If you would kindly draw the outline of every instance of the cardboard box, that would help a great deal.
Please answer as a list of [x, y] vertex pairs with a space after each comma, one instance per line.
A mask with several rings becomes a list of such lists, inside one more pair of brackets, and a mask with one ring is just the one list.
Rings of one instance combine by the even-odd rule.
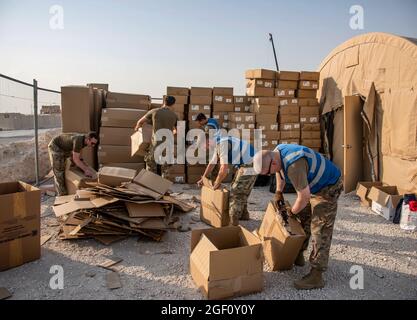
[[318, 116], [300, 116], [300, 122], [303, 123], [314, 124], [318, 124], [320, 121], [320, 117]]
[[190, 91], [189, 88], [181, 87], [169, 87], [168, 85], [167, 90], [167, 95], [174, 96], [188, 96], [190, 95]]
[[268, 114], [277, 115], [279, 110], [279, 109], [278, 105], [260, 105], [256, 104], [251, 106], [250, 110], [252, 113], [263, 114]]
[[276, 147], [279, 143], [279, 139], [267, 139], [262, 141], [262, 150], [272, 150], [276, 148]]
[[193, 104], [189, 105], [189, 112], [194, 113], [198, 113], [196, 114], [203, 113], [211, 113], [212, 107], [210, 104], [204, 105], [196, 104]]
[[99, 163], [105, 165], [103, 164], [116, 163], [143, 163], [143, 157], [136, 155], [133, 158], [131, 155], [131, 146], [120, 146], [104, 145], [100, 145], [98, 152]]
[[281, 107], [280, 109], [280, 113], [281, 117], [286, 116], [295, 116], [299, 117], [300, 115], [300, 108], [297, 106], [287, 106], [285, 107]]
[[302, 139], [301, 141], [301, 145], [311, 148], [320, 148], [322, 143], [321, 139]]
[[230, 122], [239, 123], [255, 123], [255, 114], [251, 113], [229, 113], [229, 120]]
[[292, 89], [276, 89], [275, 92], [275, 96], [282, 98], [294, 98], [296, 90]]
[[107, 145], [131, 146], [131, 137], [134, 133], [135, 132], [133, 128], [120, 128], [106, 127], [102, 127], [100, 130], [100, 144]]
[[214, 104], [213, 107], [213, 112], [234, 112], [234, 107], [233, 105], [219, 104]]
[[133, 157], [137, 155], [140, 156], [145, 156], [150, 145], [152, 141], [153, 130], [153, 126], [148, 124], [144, 124], [140, 129], [131, 136], [131, 156]]
[[289, 71], [280, 71], [279, 74], [279, 78], [280, 80], [293, 81], [298, 81], [300, 78], [300, 74], [299, 72]]
[[280, 107], [295, 106], [299, 106], [299, 102], [297, 98], [281, 98], [279, 103]]
[[167, 168], [167, 173], [174, 174], [184, 174], [185, 172], [185, 165], [181, 165], [175, 164], [177, 165], [172, 165]]
[[259, 79], [249, 79], [248, 81], [247, 79], [246, 86], [248, 88], [275, 88], [275, 80]]
[[296, 90], [298, 87], [298, 81], [297, 81], [279, 80], [276, 85], [277, 89], [287, 89]]
[[121, 184], [126, 182], [130, 182], [134, 179], [137, 174], [136, 170], [129, 169], [117, 167], [110, 167], [106, 166], [101, 168], [98, 174], [98, 183], [112, 187], [117, 187], [121, 186]]
[[136, 125], [139, 119], [146, 115], [147, 111], [142, 110], [130, 109], [122, 109], [124, 108], [116, 109], [107, 108], [102, 110], [101, 125], [102, 127], [106, 127], [129, 128], [134, 128]]
[[[189, 97], [187, 96], [176, 95], [172, 95], [175, 99], [175, 101], [176, 99], [175, 104], [185, 105], [188, 104], [189, 100]], [[166, 98], [165, 94], [164, 96], [164, 100]]]
[[0, 272], [16, 267], [35, 260], [39, 259], [41, 255], [40, 236], [41, 190], [22, 182], [10, 182], [8, 183], [0, 183], [0, 205], [1, 209], [0, 214]]
[[368, 197], [372, 202], [372, 210], [376, 213], [382, 216], [389, 221], [393, 221], [395, 214], [397, 205], [403, 197], [399, 192], [396, 186], [375, 186], [371, 188]]
[[213, 90], [212, 88], [196, 87], [191, 87], [190, 94], [191, 92], [191, 96], [212, 96], [213, 94]]
[[261, 136], [262, 139], [265, 140], [280, 140], [281, 136], [281, 132], [279, 131], [273, 131], [263, 130]]
[[211, 181], [204, 177], [204, 186], [202, 187], [201, 196], [200, 219], [207, 224], [217, 228], [228, 226], [230, 221], [229, 212], [229, 191], [224, 187], [217, 190], [213, 190], [213, 186]]
[[164, 178], [170, 181], [175, 184], [184, 184], [188, 181], [186, 179], [186, 175], [185, 173], [179, 174], [181, 173], [167, 173]]
[[300, 139], [301, 135], [301, 134], [300, 130], [292, 130], [290, 131], [282, 131], [281, 134], [281, 140], [293, 140]]
[[301, 107], [312, 106], [319, 106], [319, 102], [317, 98], [299, 98], [299, 104]]
[[96, 89], [100, 89], [108, 92], [109, 90], [109, 84], [90, 83], [86, 85], [89, 87], [91, 87]]
[[263, 243], [263, 251], [266, 259], [273, 271], [284, 270], [291, 270], [306, 238], [305, 233], [300, 223], [295, 218], [288, 218], [288, 226], [286, 227], [281, 215], [277, 213], [277, 209], [273, 203], [270, 202], [258, 233]]
[[224, 121], [228, 121], [229, 119], [229, 113], [227, 112], [213, 112], [213, 118], [217, 120], [222, 122]]
[[300, 116], [314, 116], [318, 117], [320, 114], [320, 107], [316, 106], [318, 107], [310, 106], [306, 106], [308, 107], [301, 107], [300, 110]]
[[237, 112], [248, 113], [252, 112], [251, 110], [251, 106], [237, 105], [235, 105], [234, 108], [233, 112]]
[[367, 207], [371, 207], [372, 205], [372, 200], [368, 198], [369, 193], [372, 187], [379, 187], [383, 185], [382, 182], [358, 182], [357, 188], [356, 190], [356, 194], [361, 200], [361, 205]]
[[80, 133], [87, 133], [94, 128], [94, 96], [93, 89], [87, 86], [68, 86], [64, 87], [61, 87], [61, 101], [62, 133], [71, 133], [75, 132]]
[[314, 72], [302, 71], [300, 74], [300, 80], [306, 80], [315, 81], [319, 81], [320, 77], [320, 72]]
[[315, 90], [306, 90], [301, 89], [297, 90], [297, 97], [300, 98], [311, 98], [309, 99], [317, 98], [317, 91]]
[[262, 79], [275, 80], [277, 77], [277, 72], [272, 70], [262, 69], [253, 69], [251, 70], [247, 70], [245, 74], [245, 78], [248, 79]]
[[319, 123], [314, 124], [306, 123], [302, 123], [301, 126], [301, 130], [304, 131], [321, 131], [321, 128]]
[[282, 114], [282, 110], [281, 109], [280, 120], [280, 124], [293, 123], [300, 123], [299, 115], [288, 115]]
[[173, 112], [178, 113], [182, 113], [182, 115], [185, 111], [185, 104], [176, 104], [170, 107], [170, 108]]
[[303, 81], [299, 81], [299, 89], [308, 90], [318, 90], [319, 86], [319, 85], [317, 81], [313, 81], [301, 80]]
[[319, 131], [308, 131], [302, 130], [301, 133], [301, 138], [305, 140], [306, 139], [321, 139], [321, 132]]
[[151, 101], [150, 95], [132, 94], [120, 93], [112, 92], [108, 92], [106, 99], [107, 105], [109, 108], [109, 103], [114, 108], [120, 107], [129, 108], [133, 107], [146, 105], [150, 105]]
[[256, 122], [259, 124], [264, 125], [269, 124], [273, 124], [277, 123], [278, 115], [273, 116], [270, 114], [257, 114], [256, 117]]
[[280, 126], [281, 134], [284, 131], [295, 131], [300, 130], [300, 123], [281, 123]]
[[241, 130], [246, 129], [255, 129], [256, 127], [255, 123], [241, 123], [243, 122], [238, 123], [231, 121], [229, 121], [228, 124], [228, 128], [231, 129], [237, 129]]
[[279, 124], [277, 123], [265, 123], [257, 122], [256, 128], [265, 131], [278, 131], [279, 127]]
[[298, 145], [300, 144], [300, 140], [298, 139], [287, 139], [283, 140], [281, 139], [279, 143], [280, 144], [293, 144]]
[[[197, 118], [197, 116], [201, 113], [205, 114], [206, 118], [210, 118], [211, 116], [210, 112], [196, 112], [198, 113], [192, 112], [194, 113], [189, 113], [188, 120], [192, 122], [195, 122]], [[196, 122], [194, 128], [197, 128], [199, 126]], [[192, 124], [190, 123], [189, 125], [191, 126]]]
[[254, 105], [273, 105], [278, 106], [280, 102], [280, 98], [276, 97], [258, 97], [260, 98], [255, 98], [253, 102]]
[[222, 228], [201, 230], [193, 230], [191, 238], [190, 273], [196, 285], [208, 299], [224, 299], [263, 291], [263, 259], [261, 242], [258, 238], [243, 227], [226, 227]]
[[190, 104], [195, 105], [211, 105], [213, 101], [213, 97], [211, 95], [209, 96], [192, 96], [194, 95], [190, 96]]
[[146, 170], [143, 170], [139, 172], [139, 174], [134, 178], [133, 182], [137, 184], [147, 188], [162, 195], [165, 195], [172, 186], [173, 184], [172, 182], [165, 179], [158, 175]]
[[93, 171], [94, 175], [91, 179], [85, 176], [83, 171], [79, 168], [71, 165], [71, 161], [67, 161], [66, 165], [65, 176], [65, 182], [68, 193], [70, 195], [76, 194], [78, 190], [89, 187], [88, 183], [97, 183], [97, 172], [93, 168], [89, 168]]
[[[106, 166], [113, 167], [131, 169], [136, 171], [136, 173], [137, 173], [146, 168], [146, 167], [145, 163], [108, 163], [110, 164], [106, 164]], [[101, 168], [105, 166], [103, 165], [102, 165]]]
[[274, 97], [275, 91], [275, 89], [271, 88], [259, 88], [254, 87], [256, 88], [247, 88], [246, 92], [247, 96], [258, 97]]
[[213, 104], [234, 104], [234, 98], [233, 96], [215, 95], [213, 97]]
[[250, 103], [247, 96], [234, 96], [234, 104], [237, 105], [242, 105], [246, 106], [250, 105]]
[[233, 96], [234, 94], [234, 89], [231, 87], [214, 87], [213, 90], [213, 96]]

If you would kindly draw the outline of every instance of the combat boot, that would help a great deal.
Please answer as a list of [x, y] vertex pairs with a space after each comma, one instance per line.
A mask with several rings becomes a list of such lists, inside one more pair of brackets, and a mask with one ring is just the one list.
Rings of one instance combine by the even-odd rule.
[[322, 276], [322, 272], [316, 269], [312, 268], [310, 272], [310, 273], [305, 276], [300, 280], [294, 282], [294, 285], [296, 289], [301, 290], [306, 290], [319, 289], [324, 288], [325, 284]]
[[297, 266], [301, 267], [305, 266], [306, 261], [305, 260], [304, 255], [304, 251], [300, 251], [294, 263]]

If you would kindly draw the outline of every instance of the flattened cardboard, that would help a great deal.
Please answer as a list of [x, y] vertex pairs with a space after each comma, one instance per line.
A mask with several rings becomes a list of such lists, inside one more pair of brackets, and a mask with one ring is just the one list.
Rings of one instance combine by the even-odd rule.
[[129, 217], [134, 218], [149, 218], [162, 217], [166, 217], [166, 214], [161, 204], [155, 203], [146, 203], [142, 204], [132, 203], [126, 202], [125, 204], [129, 214]]
[[289, 218], [289, 229], [291, 233], [288, 230], [284, 225], [283, 219], [282, 219], [273, 203], [271, 202], [268, 207], [262, 223], [258, 233], [260, 238], [263, 242], [263, 248], [265, 257], [268, 263], [274, 271], [281, 270], [288, 270], [292, 269], [295, 261], [306, 237], [305, 233], [300, 223], [295, 218]]
[[228, 226], [230, 221], [229, 212], [229, 191], [223, 187], [217, 190], [213, 190], [213, 186], [210, 180], [204, 178], [203, 180], [204, 186], [202, 187], [201, 196], [200, 219], [207, 224], [218, 228]]
[[142, 171], [140, 170], [145, 169], [145, 164], [143, 163], [109, 163], [105, 165], [111, 167], [116, 167], [130, 169], [134, 170], [137, 172]]
[[106, 104], [108, 108], [130, 108], [148, 110], [150, 106], [151, 102], [150, 96], [145, 95], [129, 94], [122, 93], [108, 92], [106, 99]]
[[108, 289], [113, 290], [117, 289], [122, 288], [122, 285], [121, 280], [119, 274], [115, 272], [111, 272], [106, 275], [106, 284], [108, 288]]
[[8, 290], [5, 288], [0, 288], [0, 300], [5, 300], [11, 297], [12, 297], [12, 295], [9, 290]]
[[121, 108], [117, 109], [111, 108], [106, 108], [102, 110], [101, 125], [103, 127], [129, 128], [134, 128], [136, 125], [138, 120], [144, 116], [148, 111], [131, 109]]
[[143, 157], [136, 155], [132, 157], [131, 154], [131, 146], [120, 146], [104, 145], [100, 145], [98, 151], [99, 164], [106, 165], [110, 163], [143, 163], [144, 161]]
[[153, 131], [153, 127], [150, 125], [146, 124], [135, 133], [131, 136], [131, 155], [132, 157], [137, 155], [140, 156], [145, 156], [150, 145], [152, 140]]
[[106, 197], [102, 197], [94, 199], [89, 201], [85, 200], [74, 200], [68, 203], [52, 207], [56, 217], [64, 216], [82, 209], [87, 209], [100, 208], [110, 204], [115, 203], [120, 200], [114, 198]]
[[368, 198], [369, 193], [372, 187], [377, 186], [382, 186], [382, 182], [358, 182], [357, 188], [356, 190], [356, 194], [361, 200], [361, 205], [367, 207], [371, 207], [372, 205], [372, 200]]
[[0, 183], [0, 205], [1, 209], [0, 214], [0, 271], [7, 270], [35, 260], [39, 259], [41, 254], [40, 245], [40, 223], [41, 201], [41, 190], [25, 183], [21, 182], [12, 182], [8, 183]]
[[224, 299], [262, 291], [263, 287], [263, 262], [262, 247], [259, 239], [243, 227], [227, 227], [215, 229], [197, 230], [192, 231], [191, 241], [190, 270], [193, 280], [205, 296], [209, 299]]
[[172, 187], [173, 183], [172, 182], [165, 179], [160, 176], [146, 170], [142, 170], [134, 179], [133, 182], [144, 187], [156, 192], [162, 195], [166, 194], [168, 190]]
[[94, 96], [93, 89], [87, 86], [65, 86], [61, 88], [61, 95], [62, 129], [62, 133], [70, 133], [75, 132], [82, 133], [86, 133], [92, 130], [94, 126]]
[[136, 170], [122, 168], [112, 167], [105, 167], [101, 168], [98, 174], [98, 182], [101, 184], [113, 187], [117, 187], [121, 186], [122, 183], [127, 182], [131, 182], [134, 178], [136, 175]]

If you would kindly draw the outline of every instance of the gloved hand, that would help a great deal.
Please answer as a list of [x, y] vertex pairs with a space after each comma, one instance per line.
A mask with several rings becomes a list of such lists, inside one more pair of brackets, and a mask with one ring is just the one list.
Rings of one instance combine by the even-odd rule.
[[283, 201], [284, 203], [284, 196], [282, 192], [278, 191], [275, 194], [273, 201], [277, 204], [279, 203], [277, 202]]

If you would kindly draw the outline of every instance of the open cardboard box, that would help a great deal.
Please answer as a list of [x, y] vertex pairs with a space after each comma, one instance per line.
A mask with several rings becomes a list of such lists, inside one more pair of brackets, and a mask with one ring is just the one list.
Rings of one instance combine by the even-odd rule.
[[300, 223], [295, 218], [289, 218], [288, 221], [289, 226], [286, 227], [283, 220], [273, 202], [270, 202], [260, 228], [257, 233], [263, 243], [264, 256], [271, 267], [273, 271], [284, 270], [288, 270], [292, 269], [299, 252], [301, 249], [306, 237], [305, 233]]
[[68, 160], [66, 164], [65, 177], [65, 181], [67, 190], [69, 195], [76, 194], [77, 190], [89, 187], [87, 183], [97, 183], [97, 173], [94, 169], [90, 167], [90, 169], [94, 174], [93, 178], [86, 177], [84, 173], [81, 169], [77, 167], [72, 165], [71, 161]]
[[263, 291], [263, 264], [262, 245], [259, 239], [243, 227], [229, 227], [214, 229], [193, 230], [191, 239], [190, 271], [193, 279], [196, 284], [208, 299], [224, 299]]
[[371, 207], [372, 205], [372, 201], [368, 197], [370, 191], [372, 187], [377, 186], [383, 186], [382, 182], [358, 182], [357, 188], [356, 190], [356, 194], [361, 200], [361, 205], [367, 207]]
[[399, 194], [398, 188], [395, 186], [374, 186], [370, 191], [368, 197], [372, 202], [372, 210], [376, 213], [382, 216], [389, 221], [393, 221], [395, 214], [397, 205], [403, 197], [403, 196]]
[[214, 191], [212, 182], [209, 179], [205, 178], [203, 180], [204, 184], [201, 193], [200, 219], [207, 224], [218, 228], [228, 226], [230, 222], [229, 211], [229, 192], [224, 186], [220, 189]]
[[0, 271], [2, 271], [19, 266], [25, 263], [39, 259], [41, 255], [40, 242], [40, 225], [41, 191], [37, 188], [22, 182], [11, 182], [9, 183], [0, 183]]

